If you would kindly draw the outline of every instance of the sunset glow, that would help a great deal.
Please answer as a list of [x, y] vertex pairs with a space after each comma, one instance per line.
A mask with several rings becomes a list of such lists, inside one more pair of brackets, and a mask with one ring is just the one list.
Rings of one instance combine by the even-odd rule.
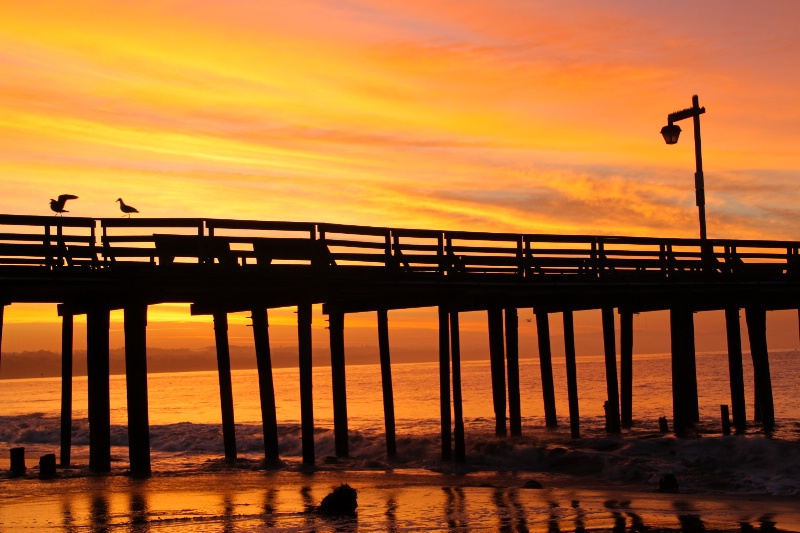
[[[310, 221], [383, 226], [536, 233], [587, 233], [682, 237], [697, 236], [691, 125], [678, 145], [667, 147], [658, 135], [668, 113], [690, 106], [693, 93], [708, 110], [702, 119], [709, 238], [800, 239], [800, 99], [800, 36], [796, 29], [800, 3], [705, 2], [700, 5], [625, 1], [561, 3], [556, 2], [383, 0], [264, 2], [257, 0], [76, 1], [0, 1], [0, 169], [3, 185], [0, 213], [50, 215], [48, 199], [65, 192], [78, 195], [67, 215], [86, 217], [119, 217], [118, 196], [139, 209], [141, 217], [191, 217]], [[172, 333], [213, 340], [208, 317], [190, 317], [186, 306], [159, 306], [150, 310], [150, 336], [166, 343]], [[17, 349], [30, 323], [58, 325], [53, 307], [15, 305], [7, 308], [4, 348]], [[291, 329], [293, 310], [275, 311], [275, 324]], [[232, 323], [245, 327], [246, 318], [232, 315]], [[58, 341], [30, 347], [56, 349]]]

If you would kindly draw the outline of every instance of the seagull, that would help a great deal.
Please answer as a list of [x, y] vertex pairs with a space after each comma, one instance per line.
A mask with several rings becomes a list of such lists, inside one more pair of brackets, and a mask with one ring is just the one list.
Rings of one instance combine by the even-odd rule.
[[50, 208], [58, 215], [68, 211], [64, 209], [67, 200], [74, 199], [78, 199], [78, 197], [74, 195], [68, 194], [59, 195], [57, 200], [54, 199], [50, 199]]
[[138, 211], [135, 207], [125, 204], [123, 200], [119, 198], [115, 201], [119, 202], [120, 206], [120, 210], [130, 218], [131, 213], [138, 213]]

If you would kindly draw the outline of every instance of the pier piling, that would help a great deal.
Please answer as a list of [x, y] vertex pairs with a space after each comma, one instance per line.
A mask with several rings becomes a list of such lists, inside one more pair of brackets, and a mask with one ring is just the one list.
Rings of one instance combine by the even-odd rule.
[[230, 361], [230, 354], [228, 338], [228, 327], [227, 314], [223, 312], [214, 312], [213, 317], [217, 356], [223, 435], [225, 455], [225, 459], [230, 462], [235, 461], [237, 457], [234, 415]]
[[111, 467], [110, 440], [110, 402], [109, 379], [109, 339], [110, 311], [106, 308], [96, 307], [89, 310], [87, 314], [87, 366], [89, 434], [90, 450], [89, 467], [93, 472], [100, 473], [110, 472]]
[[552, 362], [548, 312], [535, 311], [541, 377], [546, 428], [557, 428], [557, 421]]
[[513, 437], [518, 437], [522, 435], [521, 422], [521, 402], [519, 368], [519, 336], [518, 315], [517, 308], [505, 308], [505, 323], [506, 355], [509, 411], [509, 423], [510, 435]]
[[297, 305], [298, 325], [298, 341], [301, 409], [302, 459], [303, 465], [314, 465], [315, 459], [313, 402], [312, 331], [312, 306], [309, 302]]
[[465, 437], [462, 402], [462, 387], [461, 372], [460, 349], [460, 333], [458, 312], [453, 310], [450, 315], [451, 350], [452, 358], [452, 376], [453, 398], [454, 432], [454, 458], [457, 463], [466, 463], [465, 444]]
[[440, 396], [440, 414], [441, 432], [442, 460], [450, 460], [452, 457], [452, 436], [451, 429], [452, 425], [451, 416], [450, 391], [450, 347], [449, 314], [448, 310], [441, 306], [438, 308], [439, 328], [439, 374]]
[[349, 457], [348, 432], [348, 424], [346, 386], [344, 333], [344, 313], [337, 311], [329, 313], [329, 327], [333, 408], [335, 452], [337, 457]]
[[607, 423], [606, 430], [610, 433], [620, 433], [620, 422], [619, 399], [616, 356], [615, 329], [614, 309], [611, 307], [603, 307], [601, 312], [602, 319], [607, 389], [607, 394], [608, 400], [606, 413]]
[[265, 460], [270, 462], [279, 461], [279, 444], [273, 376], [269, 335], [268, 311], [264, 308], [253, 308], [251, 313], [258, 377], [260, 402], [264, 443]]
[[633, 410], [632, 406], [633, 394], [633, 313], [621, 310], [619, 313], [620, 317], [620, 393], [621, 427], [629, 429], [632, 425], [632, 416]]
[[65, 468], [71, 465], [72, 421], [73, 381], [73, 361], [74, 327], [73, 315], [65, 313], [62, 317], [61, 339], [62, 365], [61, 384], [62, 388], [61, 401], [60, 455], [60, 465]]
[[391, 458], [396, 456], [396, 439], [395, 416], [393, 396], [393, 389], [388, 324], [388, 312], [385, 308], [378, 311], [378, 334], [383, 400], [386, 440], [387, 456]]
[[501, 307], [487, 310], [490, 359], [490, 369], [492, 382], [493, 404], [496, 422], [496, 436], [507, 437], [506, 410], [505, 352], [503, 328], [503, 315]]
[[763, 307], [749, 306], [745, 310], [747, 324], [754, 370], [754, 377], [756, 384], [756, 393], [759, 403], [762, 424], [765, 432], [771, 432], [775, 426], [773, 397], [766, 336], [766, 311]]
[[574, 326], [573, 313], [570, 309], [563, 312], [563, 321], [567, 383], [569, 407], [571, 437], [575, 439], [580, 438], [580, 420], [577, 379], [576, 356], [574, 338]]
[[151, 474], [150, 442], [149, 435], [149, 411], [147, 373], [146, 340], [147, 316], [147, 304], [125, 306], [124, 312], [125, 357], [128, 418], [129, 457], [131, 474], [136, 477], [145, 477]]
[[746, 409], [742, 353], [739, 308], [726, 308], [725, 312], [728, 353], [728, 360], [731, 395], [731, 405], [733, 413], [733, 425], [737, 434], [743, 434], [746, 430]]
[[690, 376], [694, 368], [690, 354], [693, 350], [693, 341], [691, 337], [693, 333], [692, 311], [682, 307], [674, 307], [670, 312], [671, 353], [672, 369], [673, 415], [673, 424], [675, 434], [680, 437], [686, 436], [687, 430], [692, 426], [694, 419], [694, 403], [692, 389], [692, 381]]

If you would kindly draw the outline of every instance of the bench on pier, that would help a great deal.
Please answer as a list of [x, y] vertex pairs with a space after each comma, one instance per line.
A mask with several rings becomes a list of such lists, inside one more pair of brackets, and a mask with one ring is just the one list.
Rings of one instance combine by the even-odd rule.
[[15, 242], [11, 243], [5, 242], [0, 243], [0, 264], [7, 265], [42, 266], [48, 268], [52, 268], [64, 266], [85, 266], [91, 268], [97, 268], [99, 264], [96, 252], [93, 246], [87, 243], [83, 244], [67, 244], [52, 239], [37, 237], [35, 242]]
[[308, 261], [310, 265], [317, 267], [336, 266], [334, 258], [324, 241], [299, 238], [257, 238], [252, 240], [254, 254], [259, 265], [269, 265], [276, 261]]
[[215, 260], [221, 265], [228, 266], [237, 266], [238, 262], [235, 254], [231, 251], [229, 242], [225, 238], [207, 236], [154, 234], [153, 238], [155, 245], [155, 254], [159, 260], [159, 265], [173, 265], [177, 257], [197, 259], [200, 264], [214, 264]]

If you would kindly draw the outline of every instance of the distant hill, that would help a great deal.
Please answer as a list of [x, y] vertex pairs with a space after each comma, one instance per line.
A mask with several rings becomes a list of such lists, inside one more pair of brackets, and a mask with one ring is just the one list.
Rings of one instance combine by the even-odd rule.
[[[61, 353], [47, 351], [4, 352], [0, 361], [0, 379], [11, 379], [61, 376]], [[201, 350], [148, 348], [147, 364], [149, 373], [217, 370], [216, 350], [213, 346]], [[375, 364], [379, 362], [377, 346], [353, 346], [346, 349], [347, 364]], [[231, 346], [231, 369], [247, 369], [256, 368], [255, 350], [253, 346]], [[298, 359], [297, 347], [279, 347], [270, 349], [273, 368], [296, 367]], [[111, 374], [125, 374], [125, 348], [110, 349], [109, 362]], [[86, 376], [86, 350], [75, 350], [73, 358], [73, 376]], [[436, 361], [436, 353], [411, 352], [404, 350], [402, 354], [402, 362]], [[325, 348], [314, 352], [313, 357], [313, 366], [330, 366], [329, 350]]]

